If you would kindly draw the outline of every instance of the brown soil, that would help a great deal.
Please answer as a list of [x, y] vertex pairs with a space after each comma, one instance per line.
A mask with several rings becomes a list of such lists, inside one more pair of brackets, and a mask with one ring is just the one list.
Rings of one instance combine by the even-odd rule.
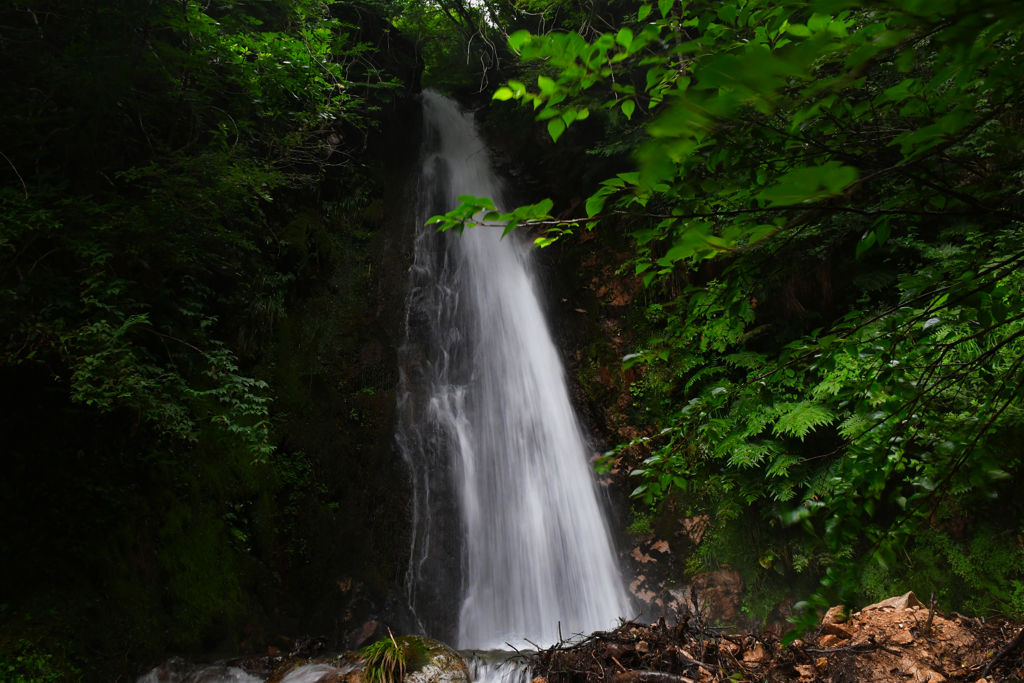
[[[1002, 619], [982, 620], [935, 612], [926, 632], [930, 611], [910, 593], [866, 608], [846, 618], [840, 607], [829, 610], [814, 633], [783, 648], [776, 635], [733, 635], [707, 626], [699, 613], [686, 615], [671, 627], [661, 618], [657, 624], [626, 622], [612, 632], [594, 634], [579, 642], [559, 644], [532, 657], [536, 683], [710, 683], [719, 681], [822, 682], [917, 682], [968, 681], [972, 683], [1019, 680], [1024, 676], [1024, 646], [996, 657], [1020, 631], [1021, 625]], [[994, 657], [996, 662], [984, 680], [981, 676]]]

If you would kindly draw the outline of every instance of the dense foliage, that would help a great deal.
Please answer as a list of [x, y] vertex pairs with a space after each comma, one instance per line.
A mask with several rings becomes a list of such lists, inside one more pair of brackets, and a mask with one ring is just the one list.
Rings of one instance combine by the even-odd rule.
[[[216, 3], [106, 0], [91, 3], [13, 0], [0, 6], [0, 417], [4, 472], [0, 480], [0, 586], [0, 680], [127, 680], [163, 652], [264, 647], [265, 629], [281, 629], [282, 614], [324, 610], [362, 620], [390, 570], [367, 528], [394, 522], [365, 499], [382, 494], [375, 475], [390, 476], [377, 449], [381, 409], [393, 402], [375, 365], [389, 359], [363, 350], [380, 341], [368, 261], [378, 275], [386, 214], [379, 202], [387, 173], [379, 128], [417, 88], [415, 58], [385, 19], [351, 3], [293, 0]], [[346, 594], [322, 568], [351, 576]]]
[[297, 192], [319, 178], [326, 165], [344, 163], [349, 138], [370, 124], [366, 87], [389, 86], [365, 58], [370, 46], [355, 42], [327, 4], [316, 1], [211, 5], [193, 2], [162, 4], [111, 1], [87, 7], [77, 3], [10, 3], [3, 12], [10, 39], [3, 42], [4, 113], [0, 123], [8, 182], [0, 196], [0, 325], [5, 331], [0, 366], [39, 365], [69, 385], [74, 400], [102, 411], [126, 411], [170, 440], [189, 441], [211, 428], [246, 444], [256, 459], [268, 456], [266, 385], [239, 372], [239, 358], [258, 349], [283, 311], [283, 298], [302, 256], [281, 226], [289, 221], [288, 207], [274, 208], [284, 190]]
[[[741, 518], [774, 528], [777, 541], [761, 546], [761, 567], [822, 576], [822, 586], [807, 606], [822, 608], [837, 596], [851, 603], [877, 566], [890, 567], [918, 534], [923, 545], [942, 519], [977, 513], [990, 499], [1013, 491], [1021, 458], [1024, 307], [1022, 292], [1021, 130], [1024, 8], [1014, 2], [889, 2], [725, 0], [646, 3], [612, 31], [585, 38], [573, 31], [511, 35], [509, 45], [535, 73], [537, 90], [513, 79], [493, 97], [530, 103], [554, 140], [592, 112], [608, 117], [635, 136], [638, 170], [606, 180], [585, 205], [588, 218], [572, 223], [551, 219], [549, 202], [502, 215], [478, 197], [436, 221], [441, 229], [471, 225], [480, 211], [489, 220], [551, 227], [542, 244], [580, 227], [629, 230], [635, 245], [631, 266], [649, 290], [651, 339], [624, 362], [645, 367], [636, 391], [655, 407], [660, 432], [641, 441], [652, 449], [633, 495], [648, 506], [669, 499], [710, 501], [720, 527]], [[1001, 610], [1024, 612], [1018, 559], [1007, 560], [994, 569], [1000, 579], [984, 588]], [[1017, 558], [1012, 513], [1006, 543]]]

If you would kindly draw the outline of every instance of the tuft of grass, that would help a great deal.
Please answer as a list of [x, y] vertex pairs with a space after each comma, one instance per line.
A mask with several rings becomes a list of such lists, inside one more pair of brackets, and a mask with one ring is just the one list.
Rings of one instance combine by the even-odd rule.
[[364, 676], [366, 683], [400, 683], [406, 671], [406, 659], [404, 650], [398, 645], [393, 636], [391, 638], [378, 641], [363, 648], [362, 653], [365, 661], [364, 670]]

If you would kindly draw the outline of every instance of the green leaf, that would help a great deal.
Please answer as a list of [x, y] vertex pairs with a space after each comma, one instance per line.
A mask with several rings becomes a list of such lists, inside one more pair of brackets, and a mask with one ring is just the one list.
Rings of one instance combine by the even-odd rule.
[[548, 123], [547, 129], [553, 141], [557, 142], [557, 141], [564, 131], [566, 127], [565, 122], [560, 118], [552, 118]]
[[629, 29], [625, 27], [619, 30], [615, 38], [615, 41], [624, 48], [628, 50], [634, 38], [633, 32]]
[[[607, 268], [594, 284], [629, 271], [642, 283], [647, 325], [630, 326], [634, 336], [619, 368], [649, 366], [630, 386], [637, 421], [671, 426], [671, 435], [650, 434], [650, 466], [636, 473], [638, 504], [659, 506], [676, 493], [677, 478], [699, 488], [704, 512], [718, 515], [727, 534], [744, 522], [721, 513], [742, 508], [770, 508], [794, 528], [772, 548], [806, 559], [809, 549], [829, 554], [820, 592], [794, 612], [796, 630], [814, 628], [821, 609], [857, 596], [863, 563], [876, 557], [887, 563], [928, 521], [927, 488], [968, 509], [1003, 471], [1020, 480], [1003, 445], [1018, 437], [1024, 374], [1020, 364], [1024, 277], [1013, 255], [1024, 253], [1024, 237], [1012, 220], [1024, 134], [1005, 114], [1021, 108], [1019, 65], [1024, 62], [1024, 6], [935, 0], [870, 4], [847, 0], [777, 3], [765, 1], [657, 2], [663, 20], [652, 20], [654, 0], [640, 0], [636, 17], [585, 38], [561, 25], [547, 36], [522, 39], [524, 73], [545, 73], [537, 96], [507, 84], [514, 97], [532, 100], [539, 121], [559, 120], [567, 127], [584, 117], [582, 105], [608, 112], [621, 129], [589, 151], [616, 159], [635, 150], [638, 172], [605, 180], [585, 203], [588, 227], [614, 205], [627, 235], [580, 245]], [[446, 225], [465, 226], [476, 213], [448, 214]], [[783, 566], [762, 550], [745, 558]], [[631, 124], [631, 117], [644, 101], [650, 114]], [[849, 552], [874, 546], [869, 557]]]
[[841, 196], [848, 185], [856, 181], [859, 176], [858, 170], [835, 161], [831, 161], [821, 166], [797, 168], [785, 174], [772, 186], [758, 194], [756, 198], [769, 202], [769, 207], [784, 206], [805, 203], [811, 203], [831, 197]]
[[605, 205], [606, 200], [606, 196], [593, 195], [587, 200], [585, 207], [588, 218], [599, 214]]
[[832, 21], [832, 17], [827, 14], [815, 12], [810, 18], [807, 25], [810, 31], [817, 33], [825, 30]]
[[890, 235], [891, 227], [888, 220], [885, 220], [879, 223], [875, 229], [876, 241], [879, 246], [884, 245]]
[[502, 101], [506, 101], [515, 97], [514, 93], [510, 88], [506, 87], [501, 87], [493, 94], [492, 99]]
[[630, 99], [626, 99], [621, 104], [621, 109], [627, 118], [627, 119], [631, 119], [633, 113], [635, 109], [635, 102]]
[[512, 51], [517, 53], [521, 51], [523, 45], [530, 39], [531, 35], [529, 31], [524, 30], [520, 30], [513, 33], [508, 40], [508, 44]]
[[876, 236], [874, 231], [868, 231], [857, 244], [855, 257], [859, 258], [872, 247], [876, 240]]

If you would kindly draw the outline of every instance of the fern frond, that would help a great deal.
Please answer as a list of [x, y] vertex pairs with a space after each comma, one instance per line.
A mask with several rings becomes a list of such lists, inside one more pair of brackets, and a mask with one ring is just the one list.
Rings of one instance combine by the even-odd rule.
[[766, 355], [753, 352], [740, 352], [725, 356], [724, 360], [731, 365], [742, 368], [762, 368], [766, 363]]
[[728, 443], [729, 465], [736, 467], [747, 468], [756, 466], [761, 464], [767, 456], [777, 453], [781, 450], [781, 444], [775, 441], [767, 440], [759, 440], [751, 441], [730, 439]]
[[873, 424], [872, 420], [866, 415], [854, 413], [841, 423], [838, 429], [840, 435], [847, 440], [857, 438], [867, 431]]
[[803, 440], [805, 436], [819, 426], [830, 424], [837, 419], [837, 415], [825, 406], [807, 401], [794, 404], [789, 404], [780, 407], [786, 410], [776, 423], [773, 431], [776, 436], [788, 435], [797, 437]]
[[835, 474], [839, 471], [840, 460], [834, 460], [819, 466], [807, 480], [804, 501], [824, 497], [835, 489], [837, 483]]
[[713, 366], [700, 369], [689, 379], [685, 385], [685, 390], [690, 391], [692, 387], [700, 381], [710, 377], [714, 375], [726, 372], [727, 368], [720, 366]]
[[800, 462], [802, 458], [797, 455], [789, 453], [781, 453], [772, 462], [767, 472], [768, 477], [788, 477], [789, 468]]

